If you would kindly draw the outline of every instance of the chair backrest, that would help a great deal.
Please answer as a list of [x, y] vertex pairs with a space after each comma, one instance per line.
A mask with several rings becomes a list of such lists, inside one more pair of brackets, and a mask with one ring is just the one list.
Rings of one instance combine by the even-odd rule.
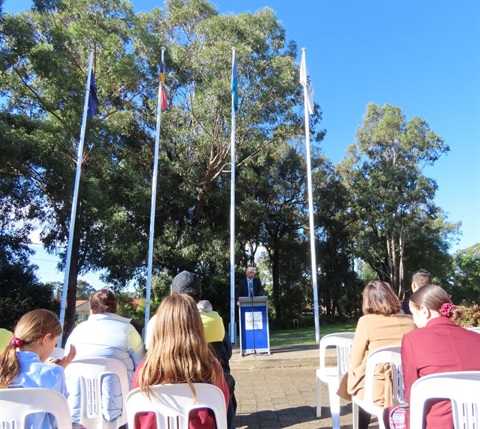
[[[109, 358], [84, 358], [74, 360], [66, 367], [65, 371], [69, 393], [69, 404], [74, 415], [76, 396], [73, 391], [79, 388], [80, 398], [80, 423], [90, 429], [101, 428], [117, 428], [125, 424], [127, 420], [125, 405], [126, 398], [129, 391], [129, 386], [127, 370], [123, 362], [117, 359]], [[117, 406], [121, 408], [121, 415], [112, 421], [107, 421], [104, 416], [110, 414], [113, 403], [118, 413]], [[118, 397], [121, 392], [121, 398]]]
[[419, 429], [423, 428], [425, 403], [430, 400], [435, 399], [450, 399], [452, 404], [452, 412], [455, 429], [468, 429], [480, 427], [480, 371], [459, 371], [433, 374], [422, 377], [414, 382], [411, 389], [410, 402], [410, 427]]
[[367, 361], [365, 379], [365, 384], [364, 399], [369, 402], [373, 403], [374, 399], [374, 379], [375, 369], [377, 365], [390, 364], [392, 372], [393, 382], [393, 405], [398, 405], [405, 404], [404, 388], [403, 381], [403, 375], [401, 361], [401, 346], [399, 345], [380, 348], [373, 351], [369, 354]]
[[135, 414], [145, 412], [151, 412], [156, 414], [157, 422], [157, 428], [184, 429], [188, 427], [188, 418], [190, 410], [199, 409], [211, 409], [215, 415], [216, 423], [216, 427], [220, 429], [227, 428], [226, 409], [224, 393], [216, 386], [206, 383], [194, 383], [194, 387], [196, 392], [196, 401], [194, 403], [191, 389], [187, 383], [181, 383], [179, 384], [172, 384], [156, 385], [151, 387], [153, 392], [150, 398], [145, 395], [137, 388], [131, 391], [127, 397], [126, 403], [128, 418], [128, 428], [134, 428]]
[[348, 333], [336, 333], [327, 335], [321, 338], [319, 347], [320, 349], [320, 370], [323, 371], [326, 367], [326, 352], [327, 348], [336, 347], [337, 364], [336, 366], [339, 379], [343, 376], [348, 369], [349, 362], [348, 360], [353, 340], [354, 333], [350, 332]]
[[0, 427], [3, 429], [18, 429], [25, 428], [25, 419], [29, 414], [38, 413], [51, 413], [55, 418], [59, 429], [71, 429], [72, 425], [67, 400], [64, 395], [51, 389], [39, 388], [20, 388], [14, 388], [0, 389]]

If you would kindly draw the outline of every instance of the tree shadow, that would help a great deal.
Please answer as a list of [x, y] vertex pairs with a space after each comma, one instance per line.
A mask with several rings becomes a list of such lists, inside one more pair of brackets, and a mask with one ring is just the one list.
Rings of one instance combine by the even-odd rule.
[[[296, 425], [300, 425], [314, 422], [319, 422], [317, 428], [332, 428], [330, 407], [322, 407], [322, 417], [316, 417], [316, 407], [306, 406], [299, 406], [275, 410], [264, 410], [248, 414], [236, 414], [234, 421], [234, 426], [238, 429], [256, 429], [260, 428], [267, 429], [285, 429]], [[353, 429], [352, 414], [352, 408], [351, 404], [341, 405], [340, 413], [341, 423], [341, 429]], [[378, 422], [373, 416], [368, 429], [378, 429]], [[310, 424], [309, 428], [314, 427]]]
[[[248, 414], [238, 415], [235, 417], [234, 424], [236, 428], [254, 429], [259, 428], [278, 429], [287, 428], [296, 425], [303, 424], [314, 421], [319, 420], [316, 416], [316, 411], [315, 407], [307, 406], [299, 406], [276, 410], [264, 410]], [[322, 418], [330, 418], [326, 416]]]

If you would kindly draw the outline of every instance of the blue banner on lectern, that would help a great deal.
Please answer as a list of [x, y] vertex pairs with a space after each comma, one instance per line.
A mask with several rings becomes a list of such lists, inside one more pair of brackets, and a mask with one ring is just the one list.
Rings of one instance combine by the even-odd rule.
[[240, 327], [240, 344], [241, 354], [254, 353], [270, 353], [269, 342], [269, 329], [268, 320], [267, 297], [255, 297], [253, 298], [239, 298], [240, 307], [239, 311]]

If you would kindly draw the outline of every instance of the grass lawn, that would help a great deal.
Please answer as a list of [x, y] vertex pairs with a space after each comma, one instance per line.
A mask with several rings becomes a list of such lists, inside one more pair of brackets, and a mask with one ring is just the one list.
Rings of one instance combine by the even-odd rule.
[[[312, 344], [316, 344], [315, 335], [315, 327], [284, 330], [270, 330], [270, 346], [291, 345]], [[338, 332], [354, 332], [356, 327], [356, 320], [343, 323], [327, 324], [320, 324], [320, 336], [322, 337], [325, 335]]]

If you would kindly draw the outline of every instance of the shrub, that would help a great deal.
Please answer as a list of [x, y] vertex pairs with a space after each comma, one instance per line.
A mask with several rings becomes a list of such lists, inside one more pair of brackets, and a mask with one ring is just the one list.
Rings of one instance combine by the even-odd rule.
[[457, 322], [458, 325], [464, 327], [475, 327], [480, 326], [480, 309], [478, 305], [474, 304], [469, 307], [465, 306], [458, 306], [463, 312], [461, 318]]

